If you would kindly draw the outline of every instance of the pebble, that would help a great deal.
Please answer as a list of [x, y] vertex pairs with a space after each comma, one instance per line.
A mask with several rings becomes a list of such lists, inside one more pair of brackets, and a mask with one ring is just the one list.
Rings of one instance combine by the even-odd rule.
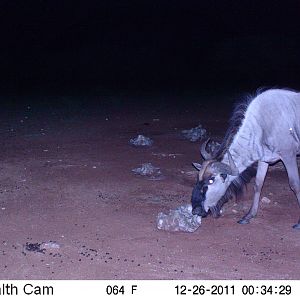
[[271, 201], [269, 198], [265, 197], [264, 196], [261, 200], [261, 202], [268, 204], [272, 202]]

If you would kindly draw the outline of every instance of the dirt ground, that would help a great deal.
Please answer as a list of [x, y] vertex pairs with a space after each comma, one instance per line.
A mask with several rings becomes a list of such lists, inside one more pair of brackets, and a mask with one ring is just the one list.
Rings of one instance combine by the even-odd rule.
[[[1, 228], [0, 251], [0, 279], [300, 279], [300, 231], [292, 229], [300, 214], [296, 199], [289, 187], [285, 171], [281, 164], [270, 167], [262, 195], [270, 199], [270, 203], [261, 203], [258, 215], [249, 225], [240, 225], [236, 223], [250, 207], [252, 190], [251, 183], [244, 199], [233, 200], [225, 205], [223, 214], [218, 220], [208, 217], [202, 220], [202, 226], [194, 233], [172, 232], [161, 231], [156, 228], [156, 218], [159, 212], [164, 212], [190, 202], [191, 193], [195, 180], [191, 161], [200, 161], [199, 148], [200, 142], [193, 143], [182, 138], [180, 131], [194, 127], [201, 123], [213, 138], [221, 138], [225, 131], [231, 105], [218, 104], [211, 98], [205, 106], [199, 101], [180, 102], [171, 97], [147, 98], [131, 100], [121, 96], [114, 98], [104, 97], [99, 104], [86, 104], [83, 100], [74, 102], [71, 97], [62, 99], [63, 105], [58, 101], [33, 101], [29, 98], [21, 104], [8, 106], [1, 112], [0, 224]], [[147, 161], [160, 168], [164, 176], [162, 180], [152, 180], [133, 174], [132, 170]], [[129, 146], [129, 140], [138, 134], [143, 134], [153, 139], [154, 145], [145, 149]], [[53, 245], [42, 252], [30, 250], [26, 245], [53, 241]]]

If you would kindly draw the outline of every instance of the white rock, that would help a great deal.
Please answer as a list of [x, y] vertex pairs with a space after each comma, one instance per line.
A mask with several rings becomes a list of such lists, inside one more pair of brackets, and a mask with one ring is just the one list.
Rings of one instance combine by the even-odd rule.
[[170, 210], [168, 214], [163, 214], [165, 213], [160, 212], [157, 217], [157, 228], [162, 230], [171, 231], [176, 231], [193, 232], [198, 229], [201, 224], [201, 217], [196, 215], [192, 215], [192, 206], [189, 204], [185, 205], [182, 205], [173, 210]]

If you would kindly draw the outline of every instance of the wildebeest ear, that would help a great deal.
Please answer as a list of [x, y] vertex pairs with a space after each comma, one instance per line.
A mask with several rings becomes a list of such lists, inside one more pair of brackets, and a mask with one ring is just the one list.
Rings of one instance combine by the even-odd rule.
[[227, 174], [220, 174], [220, 175], [222, 178], [223, 183], [224, 183], [227, 177]]
[[192, 165], [199, 171], [200, 171], [202, 166], [201, 165], [200, 163], [193, 162]]

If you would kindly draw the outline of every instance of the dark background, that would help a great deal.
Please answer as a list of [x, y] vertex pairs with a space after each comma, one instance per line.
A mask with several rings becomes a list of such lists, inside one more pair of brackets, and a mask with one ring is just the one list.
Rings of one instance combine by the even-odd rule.
[[220, 90], [253, 90], [260, 86], [300, 87], [300, 1], [199, 1], [145, 1], [66, 1], [58, 0], [46, 1], [18, 0], [0, 1], [0, 29], [1, 36], [0, 59], [0, 94], [66, 94], [70, 95], [83, 94], [100, 94], [105, 91], [120, 92], [124, 91], [169, 92], [179, 93], [187, 91]]

